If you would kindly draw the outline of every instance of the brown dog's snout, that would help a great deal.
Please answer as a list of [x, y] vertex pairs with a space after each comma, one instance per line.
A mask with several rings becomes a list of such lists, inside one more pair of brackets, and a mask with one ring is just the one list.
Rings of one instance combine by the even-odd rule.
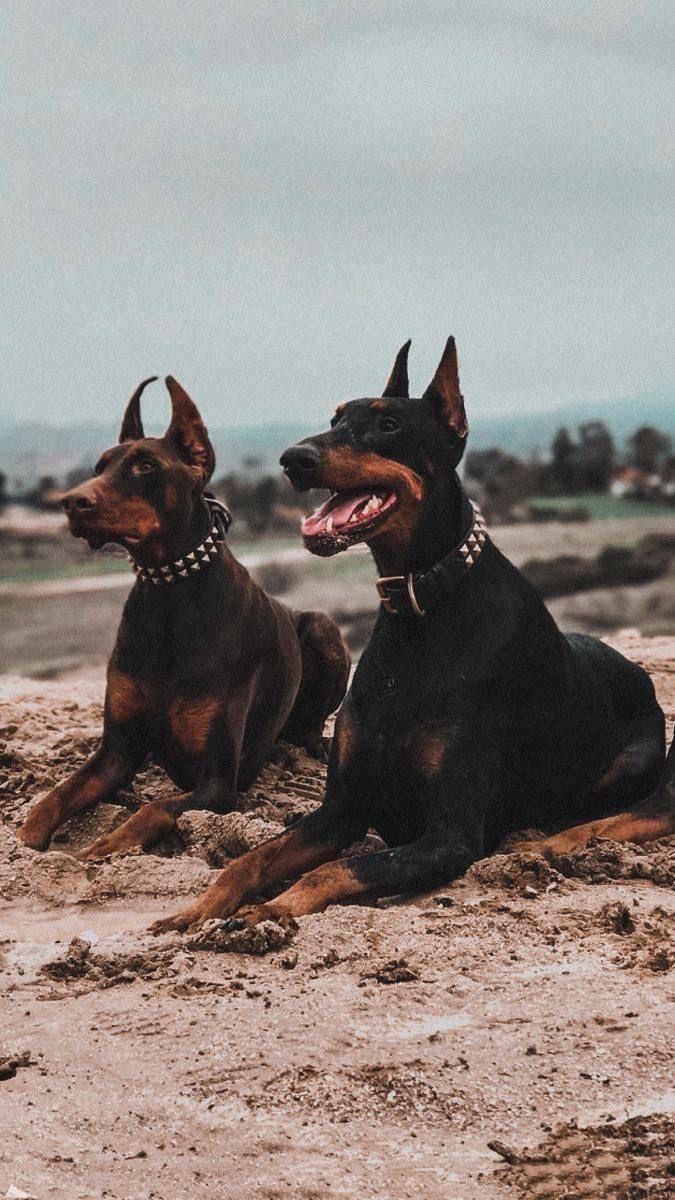
[[65, 494], [61, 499], [61, 504], [67, 515], [75, 515], [78, 513], [84, 514], [95, 510], [97, 505], [96, 499], [92, 493], [84, 489], [76, 489]]

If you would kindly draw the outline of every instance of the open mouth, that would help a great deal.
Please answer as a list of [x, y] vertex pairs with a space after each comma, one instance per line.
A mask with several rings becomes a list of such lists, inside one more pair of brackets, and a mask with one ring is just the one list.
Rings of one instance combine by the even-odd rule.
[[380, 524], [397, 503], [397, 494], [371, 488], [345, 493], [335, 493], [314, 512], [303, 520], [301, 530], [306, 546], [311, 552], [323, 556], [330, 556], [366, 539], [371, 530]]
[[[92, 550], [97, 550], [114, 540], [112, 535], [108, 533], [104, 533], [81, 522], [77, 522], [70, 520], [69, 523], [70, 532], [74, 537], [84, 539]], [[141, 540], [137, 538], [125, 538], [123, 541], [131, 546], [138, 543]]]

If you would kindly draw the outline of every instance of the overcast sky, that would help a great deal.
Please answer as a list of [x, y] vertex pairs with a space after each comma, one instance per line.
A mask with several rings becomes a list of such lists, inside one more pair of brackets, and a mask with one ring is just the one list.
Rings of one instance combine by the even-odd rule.
[[[321, 423], [339, 400], [381, 391], [398, 345], [412, 335], [412, 380], [417, 394], [429, 380], [448, 332], [457, 335], [469, 415], [514, 412], [665, 387], [674, 382], [672, 154], [675, 6], [671, 0], [164, 0], [3, 0], [1, 6], [3, 170], [2, 409], [20, 419], [81, 420], [110, 416], [142, 375], [172, 372], [180, 378], [214, 425], [304, 419]], [[156, 388], [151, 413], [159, 421], [164, 402]]]

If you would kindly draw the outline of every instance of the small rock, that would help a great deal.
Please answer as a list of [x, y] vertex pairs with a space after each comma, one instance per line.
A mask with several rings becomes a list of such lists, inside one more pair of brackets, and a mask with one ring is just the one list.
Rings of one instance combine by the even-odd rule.
[[517, 1165], [522, 1161], [522, 1157], [513, 1149], [507, 1146], [501, 1142], [495, 1139], [487, 1143], [489, 1149], [498, 1155], [508, 1163], [512, 1165]]

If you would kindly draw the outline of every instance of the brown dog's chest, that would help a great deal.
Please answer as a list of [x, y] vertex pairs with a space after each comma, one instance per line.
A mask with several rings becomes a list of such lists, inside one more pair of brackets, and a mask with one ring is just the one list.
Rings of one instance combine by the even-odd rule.
[[123, 724], [134, 723], [149, 742], [148, 751], [153, 754], [170, 752], [170, 758], [182, 753], [192, 758], [203, 753], [211, 730], [224, 706], [223, 697], [208, 692], [188, 695], [176, 684], [166, 683], [161, 686], [111, 668], [108, 678], [107, 710], [113, 721]]

